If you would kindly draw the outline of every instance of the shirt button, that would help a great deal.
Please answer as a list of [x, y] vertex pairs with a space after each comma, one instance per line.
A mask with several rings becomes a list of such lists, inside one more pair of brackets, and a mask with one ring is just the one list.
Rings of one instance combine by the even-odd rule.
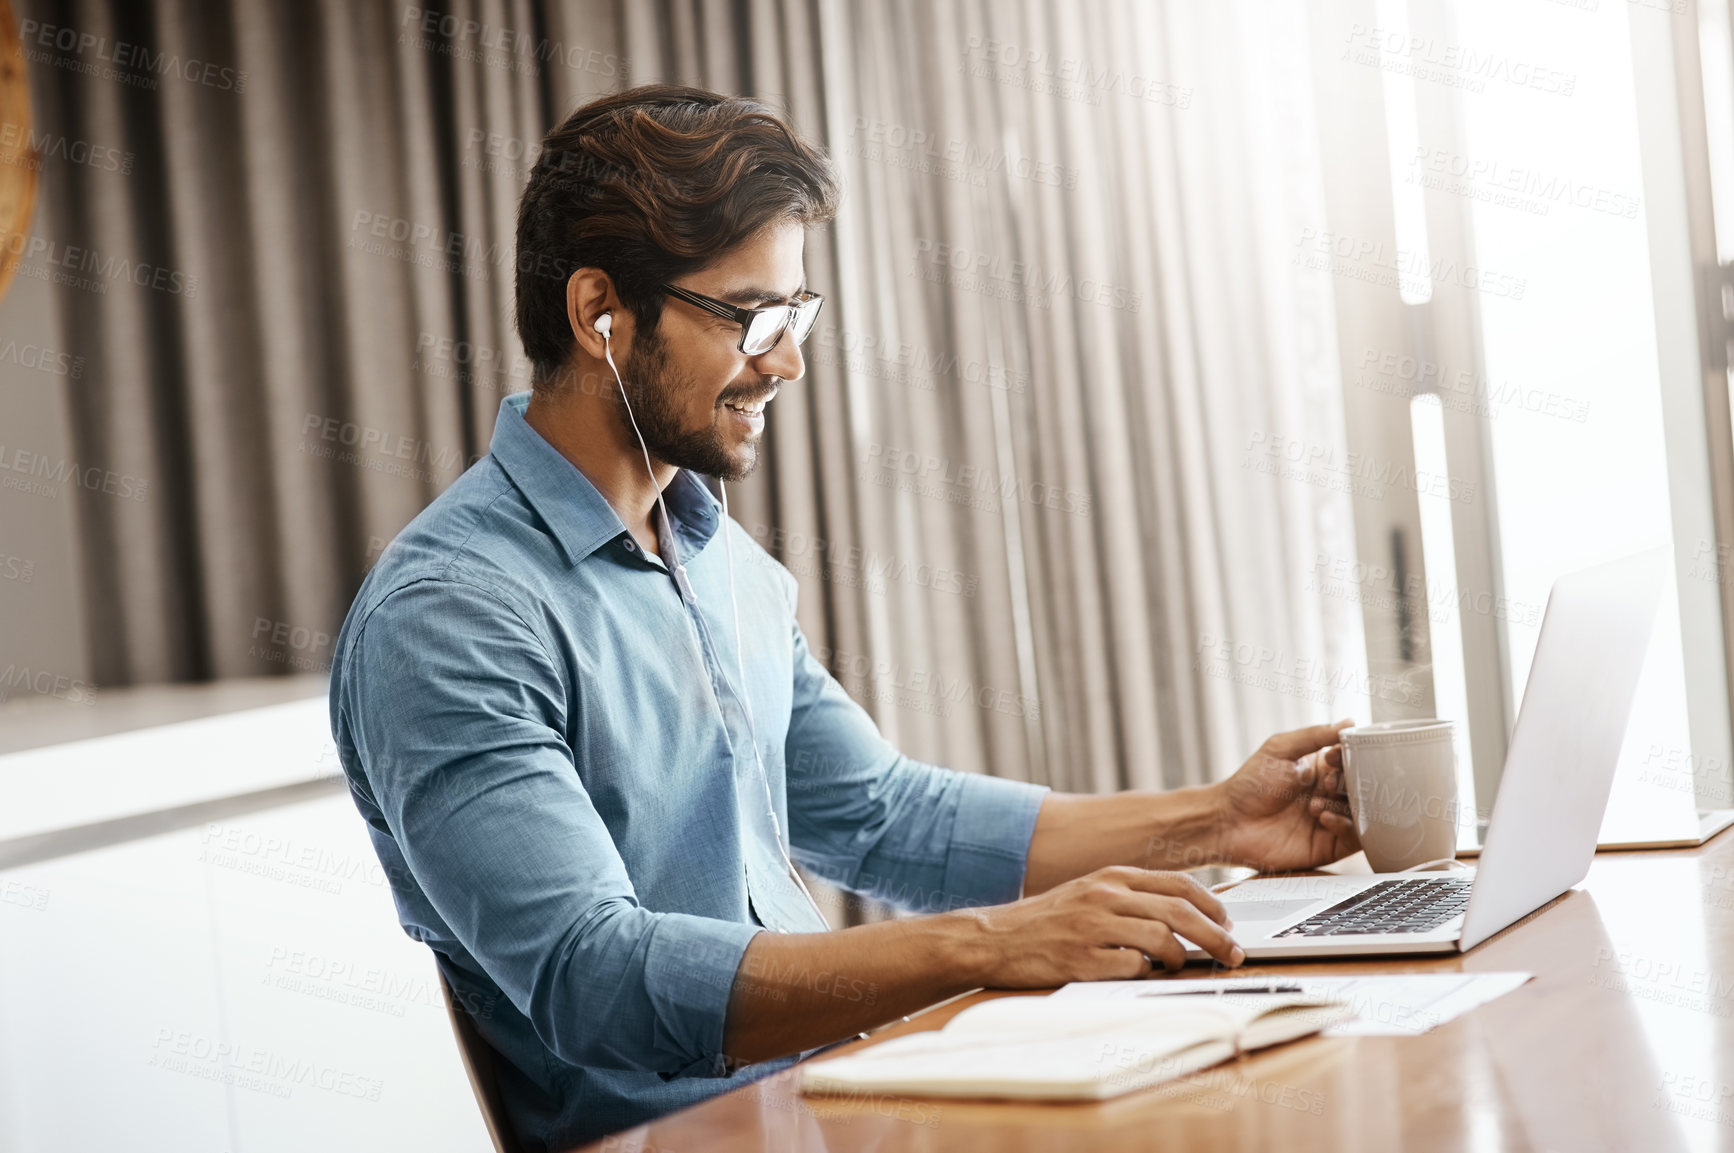
[[637, 547], [634, 541], [630, 538], [623, 539], [623, 545], [627, 551], [632, 552], [637, 551]]

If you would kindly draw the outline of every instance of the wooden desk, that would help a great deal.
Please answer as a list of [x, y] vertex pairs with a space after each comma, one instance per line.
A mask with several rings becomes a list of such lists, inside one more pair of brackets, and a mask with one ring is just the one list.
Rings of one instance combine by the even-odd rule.
[[[792, 1075], [780, 1075], [587, 1147], [617, 1153], [697, 1153], [751, 1150], [897, 1151], [902, 1150], [1360, 1150], [1613, 1150], [1734, 1149], [1734, 834], [1725, 834], [1701, 849], [1602, 854], [1581, 887], [1463, 956], [1435, 960], [1265, 964], [1238, 972], [1532, 971], [1535, 981], [1420, 1037], [1313, 1038], [1259, 1053], [1176, 1082], [1102, 1103], [1061, 1105], [902, 1099], [837, 1103], [800, 1094]], [[937, 1027], [964, 1006], [995, 994], [978, 993], [877, 1034], [866, 1045], [899, 1033]], [[1196, 965], [1183, 975], [1206, 976]]]

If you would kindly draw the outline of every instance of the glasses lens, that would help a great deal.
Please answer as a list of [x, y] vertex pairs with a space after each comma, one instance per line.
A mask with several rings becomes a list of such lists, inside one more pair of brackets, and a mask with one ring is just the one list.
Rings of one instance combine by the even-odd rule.
[[786, 308], [771, 308], [755, 312], [747, 326], [741, 350], [751, 356], [769, 351], [776, 345], [789, 324], [790, 310]]
[[796, 306], [791, 326], [791, 333], [797, 344], [803, 343], [811, 332], [823, 302], [823, 297], [814, 296], [801, 302]]

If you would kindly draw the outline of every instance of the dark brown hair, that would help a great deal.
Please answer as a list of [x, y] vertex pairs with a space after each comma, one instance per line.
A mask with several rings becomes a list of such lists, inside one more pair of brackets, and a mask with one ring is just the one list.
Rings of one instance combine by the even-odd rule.
[[642, 331], [654, 331], [662, 311], [661, 284], [706, 266], [725, 251], [775, 222], [823, 223], [834, 216], [840, 195], [836, 172], [822, 150], [802, 140], [785, 120], [758, 102], [683, 86], [649, 85], [606, 96], [581, 107], [547, 135], [520, 202], [517, 228], [516, 319], [523, 346], [535, 369], [534, 386], [547, 387], [570, 356], [574, 338], [567, 318], [566, 282], [576, 269], [593, 266], [606, 272]]

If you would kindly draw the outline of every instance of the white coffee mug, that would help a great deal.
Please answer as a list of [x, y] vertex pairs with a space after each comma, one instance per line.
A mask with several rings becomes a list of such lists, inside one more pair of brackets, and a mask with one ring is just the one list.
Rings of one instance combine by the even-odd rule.
[[1346, 729], [1340, 735], [1345, 782], [1355, 826], [1370, 866], [1377, 873], [1397, 872], [1433, 860], [1454, 857], [1457, 838], [1458, 795], [1453, 721], [1421, 719], [1367, 724]]

